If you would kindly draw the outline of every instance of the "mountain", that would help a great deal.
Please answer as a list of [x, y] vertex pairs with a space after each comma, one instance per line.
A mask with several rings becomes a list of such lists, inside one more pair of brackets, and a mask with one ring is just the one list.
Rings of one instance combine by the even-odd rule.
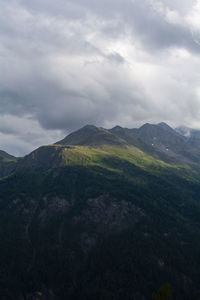
[[196, 129], [192, 129], [184, 126], [181, 126], [175, 129], [178, 133], [179, 133], [186, 137], [187, 145], [186, 145], [191, 151], [196, 152], [197, 152], [197, 156], [200, 148], [200, 130]]
[[180, 126], [174, 129], [180, 134], [184, 136], [189, 137], [192, 130], [191, 128], [184, 126]]
[[0, 150], [0, 178], [11, 174], [15, 170], [17, 163], [17, 158], [11, 155], [4, 151]]
[[122, 140], [107, 130], [102, 128], [98, 128], [92, 125], [87, 125], [85, 126], [79, 130], [69, 135], [62, 140], [58, 142], [57, 143], [57, 144], [68, 145], [74, 145], [93, 146], [99, 146], [104, 144], [111, 145], [122, 145], [126, 142]]
[[131, 129], [115, 127], [112, 129], [110, 131], [119, 137], [123, 139], [129, 144], [133, 145], [137, 147], [158, 159], [171, 163], [183, 162], [192, 166], [193, 167], [199, 168], [200, 158], [200, 131], [196, 130], [190, 130], [190, 135], [185, 136], [185, 131], [178, 129], [174, 129], [165, 123], [153, 124], [147, 123], [137, 129]]
[[16, 166], [8, 176], [1, 176], [0, 184], [0, 299], [10, 300], [61, 300], [70, 299], [91, 300], [152, 299], [152, 293], [157, 291], [163, 284], [170, 283], [174, 299], [200, 299], [200, 203], [199, 199], [200, 189], [200, 174], [198, 160], [194, 163], [188, 153], [192, 156], [199, 151], [191, 146], [191, 140], [177, 132], [166, 124], [161, 123], [156, 125], [146, 124], [138, 129], [128, 129], [117, 126], [109, 130], [88, 125], [52, 145], [42, 146], [20, 159], [5, 157], [1, 160], [11, 159]]
[[190, 148], [191, 146], [194, 151], [197, 150], [197, 152], [200, 148], [200, 130], [192, 129], [190, 130], [190, 134], [188, 138], [188, 144]]
[[13, 160], [17, 159], [13, 156], [4, 151], [0, 150], [0, 158], [6, 160], [6, 159], [9, 160]]
[[163, 123], [161, 123], [157, 125], [151, 124], [145, 124], [141, 127], [138, 130], [138, 134], [142, 140], [149, 144], [150, 144], [158, 149], [162, 150], [160, 151], [171, 150], [172, 152], [176, 152], [180, 150], [178, 149], [184, 144], [185, 140], [183, 136], [178, 134], [177, 132], [167, 125]]

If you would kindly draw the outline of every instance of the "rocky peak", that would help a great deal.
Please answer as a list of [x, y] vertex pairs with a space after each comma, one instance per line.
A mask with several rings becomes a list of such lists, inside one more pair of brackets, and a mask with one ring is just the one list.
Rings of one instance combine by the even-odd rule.
[[111, 132], [101, 127], [97, 127], [92, 125], [87, 125], [82, 128], [72, 133], [67, 136], [62, 140], [56, 143], [56, 144], [69, 145], [76, 145], [93, 146], [97, 146], [106, 144], [111, 145], [122, 145], [126, 143], [115, 135]]

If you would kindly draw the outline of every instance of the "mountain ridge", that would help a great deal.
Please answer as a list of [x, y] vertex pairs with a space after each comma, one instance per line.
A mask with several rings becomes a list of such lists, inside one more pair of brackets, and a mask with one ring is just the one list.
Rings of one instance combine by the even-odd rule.
[[[190, 152], [189, 139], [181, 136], [165, 124], [146, 124], [140, 129], [129, 129], [118, 126], [108, 130], [90, 125], [82, 128], [55, 144], [40, 147], [24, 157], [13, 161], [13, 170], [8, 170], [9, 161], [0, 161], [6, 168], [8, 174], [1, 174], [0, 187], [0, 295], [6, 300], [75, 300], [130, 300], [150, 300], [152, 294], [167, 282], [172, 286], [174, 299], [187, 300], [199, 299], [200, 291], [200, 263], [199, 259], [200, 249], [200, 204], [199, 200], [200, 188], [200, 171], [198, 159], [198, 133], [193, 141], [197, 152]], [[185, 154], [180, 151], [181, 145], [185, 147]], [[193, 163], [193, 156], [197, 154], [197, 162]], [[156, 141], [152, 147], [152, 139]]]
[[100, 146], [104, 144], [117, 145], [131, 145], [137, 147], [151, 155], [152, 155], [156, 158], [162, 159], [167, 162], [179, 161], [183, 161], [190, 164], [200, 163], [200, 157], [198, 153], [198, 150], [200, 146], [200, 140], [197, 135], [199, 131], [192, 131], [197, 134], [192, 136], [188, 137], [174, 129], [167, 124], [162, 122], [157, 124], [151, 124], [147, 123], [138, 128], [129, 129], [118, 126], [118, 125], [110, 129], [99, 128], [92, 125], [87, 125], [76, 131], [70, 134], [55, 144], [74, 145]]
[[110, 131], [101, 127], [97, 127], [93, 125], [87, 125], [72, 133], [67, 136], [62, 140], [56, 143], [56, 144], [69, 145], [77, 145], [94, 146], [98, 146], [102, 144], [110, 144], [121, 145], [125, 143], [125, 141], [121, 140], [110, 132]]
[[[199, 168], [200, 158], [199, 150], [200, 148], [200, 135], [198, 130], [191, 130], [191, 134], [187, 137], [176, 129], [171, 128], [168, 124], [161, 122], [163, 123], [153, 124], [147, 123], [138, 128], [128, 129], [118, 125], [110, 129], [106, 129], [92, 125], [87, 125], [74, 132], [71, 133], [61, 140], [54, 144], [58, 147], [44, 146], [40, 147], [24, 157], [18, 159], [1, 150], [0, 153], [0, 177], [12, 174], [13, 171], [23, 169], [26, 165], [26, 168], [33, 167], [37, 165], [41, 167], [52, 166], [61, 163], [62, 150], [57, 146], [83, 146], [95, 148], [101, 148], [106, 145], [124, 147], [126, 148], [132, 146], [155, 158], [170, 164], [176, 164], [180, 163], [187, 164], [193, 168]], [[6, 166], [8, 167], [9, 163], [11, 167], [6, 169], [10, 171], [5, 171]], [[53, 162], [53, 157], [55, 158]]]

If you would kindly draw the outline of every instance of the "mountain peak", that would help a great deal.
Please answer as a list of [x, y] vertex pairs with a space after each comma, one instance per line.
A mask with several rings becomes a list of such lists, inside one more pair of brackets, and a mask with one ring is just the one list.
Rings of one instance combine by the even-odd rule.
[[118, 137], [113, 134], [108, 130], [105, 129], [101, 127], [97, 127], [93, 125], [87, 125], [72, 133], [67, 136], [62, 140], [56, 143], [56, 144], [69, 145], [75, 145], [94, 146], [98, 146], [106, 144], [111, 145], [122, 145], [126, 143]]
[[117, 125], [111, 129], [112, 131], [119, 130], [123, 129], [121, 126]]
[[144, 129], [151, 128], [161, 128], [167, 130], [173, 130], [168, 124], [164, 122], [161, 122], [157, 124], [146, 123], [142, 125], [139, 129], [143, 129], [146, 128]]
[[88, 124], [79, 129], [80, 130], [90, 130], [97, 131], [101, 128], [98, 128], [97, 126], [90, 124]]
[[161, 123], [156, 124], [163, 127], [168, 127], [166, 128], [170, 127], [171, 128], [168, 124], [164, 122], [159, 122]]
[[166, 130], [174, 131], [174, 129], [170, 127], [167, 123], [163, 122], [159, 123], [158, 122], [157, 126], [161, 127]]
[[176, 134], [176, 131], [166, 123], [164, 122], [160, 122], [162, 123], [154, 124], [146, 123], [139, 128], [139, 131], [144, 131], [148, 130], [153, 131], [160, 132], [160, 128], [161, 130], [164, 129], [166, 131], [170, 132], [174, 134]]
[[158, 125], [147, 123], [144, 124], [137, 130], [141, 131], [153, 128], [157, 128], [155, 127]]

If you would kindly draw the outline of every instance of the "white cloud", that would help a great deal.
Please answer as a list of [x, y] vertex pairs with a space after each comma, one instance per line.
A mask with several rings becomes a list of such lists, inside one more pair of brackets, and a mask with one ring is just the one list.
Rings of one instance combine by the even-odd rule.
[[194, 40], [200, 47], [200, 1], [198, 0], [197, 0], [196, 4], [193, 7], [193, 8], [190, 13], [186, 16], [186, 20], [190, 27], [190, 29]]

